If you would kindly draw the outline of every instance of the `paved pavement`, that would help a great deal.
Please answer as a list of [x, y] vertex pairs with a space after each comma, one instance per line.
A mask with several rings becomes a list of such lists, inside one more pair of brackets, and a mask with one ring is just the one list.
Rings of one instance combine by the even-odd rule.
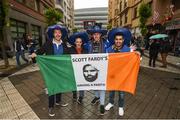
[[[40, 73], [38, 66], [33, 67], [31, 64], [23, 69], [15, 73], [8, 77], [4, 78], [0, 80], [0, 119], [6, 119], [4, 118], [15, 119], [26, 119], [24, 118], [33, 119], [38, 119], [47, 118], [45, 119], [54, 118], [63, 118], [61, 119], [70, 118], [78, 118], [99, 119], [103, 118], [114, 119], [120, 118], [122, 117], [118, 117], [118, 111], [117, 105], [111, 110], [107, 112], [103, 117], [99, 115], [99, 105], [92, 106], [90, 103], [93, 98], [93, 91], [86, 91], [84, 100], [83, 101], [83, 105], [78, 104], [72, 100], [72, 93], [67, 93], [63, 94], [63, 100], [69, 103], [68, 107], [55, 107], [56, 117], [49, 117], [47, 113], [47, 96], [44, 90], [45, 86]], [[126, 94], [125, 101], [125, 114], [122, 118], [153, 118], [151, 119], [158, 118], [170, 118], [168, 119], [176, 118], [180, 118], [180, 74], [178, 67], [174, 67], [170, 65], [166, 68], [160, 68], [161, 63], [157, 61], [157, 67], [153, 68], [148, 66], [148, 57], [143, 57], [137, 85], [136, 94], [133, 96], [129, 94]], [[168, 56], [168, 61], [175, 65], [180, 61], [178, 57]], [[106, 104], [108, 101], [108, 92], [106, 95]]]

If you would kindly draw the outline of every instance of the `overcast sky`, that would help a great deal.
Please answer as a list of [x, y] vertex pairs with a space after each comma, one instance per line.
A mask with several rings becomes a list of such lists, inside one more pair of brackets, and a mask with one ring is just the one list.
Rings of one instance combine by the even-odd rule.
[[74, 0], [74, 8], [77, 9], [85, 8], [100, 7], [108, 7], [108, 0]]

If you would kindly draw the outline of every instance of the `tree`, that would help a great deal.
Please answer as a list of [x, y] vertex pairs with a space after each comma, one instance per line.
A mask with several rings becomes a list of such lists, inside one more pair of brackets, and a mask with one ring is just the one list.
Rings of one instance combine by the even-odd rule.
[[108, 30], [112, 29], [112, 25], [110, 24], [107, 25], [107, 30]]
[[5, 28], [7, 24], [8, 20], [7, 21], [8, 9], [9, 9], [8, 5], [8, 1], [6, 0], [1, 0], [0, 3], [0, 45], [2, 52], [3, 59], [5, 64], [5, 67], [8, 67], [9, 65], [9, 63], [5, 48], [5, 41], [6, 41], [4, 36], [5, 34]]
[[73, 28], [72, 30], [74, 34], [75, 33], [79, 31], [78, 30], [77, 28]]
[[50, 8], [48, 9], [47, 9], [45, 13], [46, 21], [48, 25], [48, 26], [56, 24], [62, 19], [63, 15], [63, 14], [54, 8]]
[[147, 27], [146, 24], [147, 20], [152, 14], [152, 12], [150, 11], [152, 11], [149, 5], [144, 3], [143, 2], [140, 6], [139, 11], [140, 20], [139, 18], [140, 22], [141, 33], [143, 36], [146, 35], [147, 31]]

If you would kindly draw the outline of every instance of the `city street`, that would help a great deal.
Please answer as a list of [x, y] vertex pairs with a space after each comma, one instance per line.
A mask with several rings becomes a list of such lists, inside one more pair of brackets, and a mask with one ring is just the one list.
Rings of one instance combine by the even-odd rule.
[[[180, 75], [156, 70], [149, 69], [141, 67], [139, 76], [138, 81], [136, 93], [135, 95], [126, 94], [125, 103], [125, 116], [122, 118], [135, 118], [133, 119], [142, 118], [160, 118], [158, 119], [165, 118], [170, 118], [168, 119], [176, 118], [180, 118], [180, 84], [179, 79], [180, 81]], [[32, 72], [30, 73], [22, 74], [9, 77], [10, 80], [25, 100], [30, 106], [40, 119], [47, 119], [51, 117], [48, 117], [47, 106], [48, 101], [47, 100], [47, 96], [44, 90], [45, 87], [42, 78], [41, 74], [38, 72]], [[63, 96], [63, 100], [69, 103], [68, 107], [56, 107], [56, 116], [51, 118], [63, 118], [61, 119], [70, 118], [81, 118], [88, 119], [104, 118], [113, 119], [118, 118], [118, 108], [116, 104], [113, 109], [108, 112], [103, 116], [99, 116], [99, 108], [97, 105], [93, 106], [90, 103], [93, 98], [93, 91], [86, 91], [82, 106], [72, 100], [72, 93], [65, 93]], [[108, 92], [106, 95], [106, 103], [108, 103]], [[115, 103], [117, 104], [117, 98]]]
[[[109, 111], [108, 110], [104, 116], [99, 115], [99, 108], [98, 104], [93, 106], [90, 103], [93, 98], [93, 91], [85, 91], [85, 97], [82, 105], [80, 105], [72, 99], [72, 92], [63, 94], [62, 100], [69, 103], [68, 107], [62, 107], [56, 106], [55, 109], [56, 117], [49, 117], [47, 109], [48, 105], [47, 96], [44, 89], [45, 87], [42, 77], [37, 66], [35, 67], [29, 66], [19, 71], [8, 77], [11, 82], [17, 91], [23, 98], [14, 97], [16, 104], [12, 105], [15, 111], [21, 110], [18, 115], [11, 115], [11, 109], [0, 112], [3, 119], [4, 118], [24, 118], [23, 116], [27, 116], [25, 118], [37, 118], [37, 115], [40, 119], [61, 118], [61, 119], [68, 118], [72, 118], [97, 119], [97, 118], [101, 119], [106, 118], [106, 119], [127, 118], [132, 118], [136, 119], [139, 118], [146, 119], [144, 118], [161, 119], [165, 119], [180, 118], [180, 74], [169, 72], [163, 71], [165, 70], [152, 68], [147, 67], [147, 61], [148, 61], [147, 57], [143, 57], [142, 63], [139, 74], [136, 92], [134, 96], [130, 94], [126, 93], [125, 100], [125, 114], [122, 118], [118, 116], [117, 98], [116, 96], [116, 103], [114, 108]], [[1, 80], [1, 85], [4, 89], [8, 97], [13, 93], [11, 88], [8, 92], [8, 85], [4, 86], [3, 85], [6, 80]], [[2, 102], [0, 106], [2, 110], [3, 102], [3, 95], [1, 95], [0, 99]], [[106, 105], [108, 102], [108, 91], [106, 94]], [[16, 107], [18, 103], [22, 106]], [[10, 99], [11, 104], [15, 103]], [[9, 116], [3, 117], [3, 115], [6, 115], [9, 114]], [[24, 98], [24, 102], [19, 102]], [[161, 62], [157, 62], [158, 66]], [[33, 113], [34, 117], [31, 117]]]
[[[5, 92], [10, 100], [11, 106], [12, 104], [12, 109], [2, 109], [3, 106], [8, 105], [1, 93], [0, 98], [1, 103], [0, 106], [1, 110], [0, 114], [0, 118], [26, 118], [53, 119], [57, 118], [62, 119], [69, 118], [98, 119], [105, 119], [128, 118], [132, 118], [136, 119], [140, 118], [145, 119], [149, 118], [154, 119], [165, 119], [180, 118], [180, 74], [178, 74], [178, 68], [174, 68], [170, 66], [166, 69], [158, 68], [160, 67], [152, 68], [148, 67], [147, 61], [148, 61], [147, 57], [143, 57], [139, 74], [136, 92], [134, 96], [126, 92], [125, 101], [125, 114], [122, 118], [118, 116], [117, 97], [116, 98], [115, 107], [109, 111], [108, 110], [104, 116], [99, 115], [99, 108], [98, 104], [93, 106], [90, 103], [93, 98], [93, 91], [85, 91], [85, 97], [82, 105], [80, 105], [72, 99], [72, 92], [63, 94], [62, 100], [67, 102], [70, 104], [66, 107], [55, 107], [56, 117], [49, 117], [47, 109], [48, 105], [47, 96], [44, 89], [45, 87], [44, 82], [38, 67], [33, 67], [30, 65], [6, 78], [0, 80], [1, 86], [0, 88]], [[108, 91], [106, 94], [106, 105], [108, 102]], [[160, 66], [161, 62], [157, 62], [157, 66]], [[13, 86], [16, 88], [7, 88]], [[12, 111], [16, 112], [13, 114], [9, 114], [13, 112]], [[14, 97], [11, 100], [11, 95]], [[15, 96], [19, 94], [19, 97]], [[170, 55], [168, 60], [170, 60]], [[13, 91], [16, 90], [16, 93]]]

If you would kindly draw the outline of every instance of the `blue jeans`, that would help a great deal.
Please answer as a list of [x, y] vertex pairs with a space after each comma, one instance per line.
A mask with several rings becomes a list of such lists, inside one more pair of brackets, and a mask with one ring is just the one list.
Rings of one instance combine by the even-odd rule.
[[79, 97], [83, 98], [84, 96], [84, 91], [79, 91]]
[[20, 55], [22, 59], [27, 63], [28, 63], [28, 60], [25, 58], [24, 51], [17, 51], [16, 53], [16, 57], [17, 65], [20, 66], [21, 65], [20, 61], [19, 57], [20, 59]]
[[105, 91], [103, 90], [96, 90], [94, 91], [95, 93], [95, 97], [100, 98], [100, 105], [104, 105], [105, 103]]
[[[118, 101], [119, 107], [124, 107], [124, 92], [120, 91], [119, 93], [118, 91], [119, 99]], [[112, 104], [114, 104], [115, 91], [110, 91], [109, 96], [109, 102]]]
[[[84, 91], [79, 91], [79, 97], [83, 98], [84, 96]], [[73, 96], [76, 97], [77, 97], [77, 92], [75, 91], [73, 91]]]

